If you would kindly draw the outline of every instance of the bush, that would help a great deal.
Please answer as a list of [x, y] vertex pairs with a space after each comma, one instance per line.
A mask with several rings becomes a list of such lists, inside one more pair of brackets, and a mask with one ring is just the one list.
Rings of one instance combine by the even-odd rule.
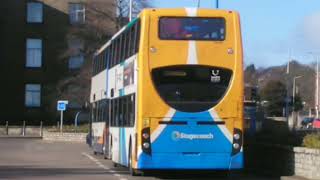
[[315, 133], [307, 135], [306, 135], [303, 140], [303, 146], [310, 148], [315, 148], [320, 149], [320, 133]]

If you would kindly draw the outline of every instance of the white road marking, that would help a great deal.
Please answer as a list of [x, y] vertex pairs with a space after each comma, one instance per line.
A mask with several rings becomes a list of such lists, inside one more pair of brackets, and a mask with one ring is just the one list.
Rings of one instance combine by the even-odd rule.
[[[91, 160], [96, 163], [96, 165], [105, 170], [108, 170], [109, 173], [113, 173], [111, 174], [116, 177], [121, 177], [121, 175], [117, 173], [115, 172], [117, 171], [111, 170], [110, 169], [110, 168], [104, 165], [97, 159], [88, 154], [89, 153], [82, 152], [82, 156], [83, 155], [87, 157]], [[123, 178], [118, 179], [121, 180], [127, 180], [129, 179]]]

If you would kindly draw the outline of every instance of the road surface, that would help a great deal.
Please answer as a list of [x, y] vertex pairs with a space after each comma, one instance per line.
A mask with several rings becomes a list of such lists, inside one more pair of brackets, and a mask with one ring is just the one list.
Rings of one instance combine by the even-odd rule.
[[150, 173], [143, 177], [131, 177], [128, 173], [128, 169], [121, 167], [114, 168], [112, 162], [109, 160], [105, 160], [100, 156], [93, 155], [87, 145], [78, 143], [53, 142], [45, 141], [40, 139], [4, 138], [0, 138], [0, 179], [27, 179], [34, 180], [38, 179], [45, 180], [67, 179], [88, 180], [145, 180], [168, 179], [226, 179], [249, 180], [276, 180], [281, 178], [259, 177], [251, 175], [242, 175], [239, 177], [226, 178], [220, 177], [213, 173], [203, 173], [197, 172], [185, 174], [188, 172], [174, 172], [168, 173], [164, 172], [158, 173]]

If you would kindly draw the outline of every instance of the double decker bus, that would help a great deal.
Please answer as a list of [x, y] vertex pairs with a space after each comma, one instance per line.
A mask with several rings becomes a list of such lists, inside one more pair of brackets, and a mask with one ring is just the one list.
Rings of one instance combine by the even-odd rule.
[[96, 53], [94, 60], [94, 71], [90, 99], [93, 107], [97, 107], [96, 103], [105, 98], [106, 104], [103, 110], [104, 122], [100, 135], [93, 133], [96, 144], [101, 144], [107, 155], [114, 163], [129, 167], [131, 174], [146, 170], [190, 169], [197, 170], [234, 170], [243, 168], [243, 70], [242, 47], [239, 14], [233, 11], [187, 8], [179, 9], [144, 9], [138, 17], [122, 29]]

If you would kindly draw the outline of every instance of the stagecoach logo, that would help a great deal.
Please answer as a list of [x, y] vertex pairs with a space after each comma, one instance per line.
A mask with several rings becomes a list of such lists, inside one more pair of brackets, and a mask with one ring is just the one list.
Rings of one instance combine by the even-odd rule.
[[181, 139], [188, 140], [209, 140], [214, 138], [213, 134], [212, 133], [206, 134], [188, 134], [176, 131], [175, 130], [172, 134], [172, 139], [176, 141]]
[[211, 82], [214, 83], [219, 83], [221, 80], [221, 78], [219, 74], [220, 73], [219, 70], [212, 70], [211, 73]]

